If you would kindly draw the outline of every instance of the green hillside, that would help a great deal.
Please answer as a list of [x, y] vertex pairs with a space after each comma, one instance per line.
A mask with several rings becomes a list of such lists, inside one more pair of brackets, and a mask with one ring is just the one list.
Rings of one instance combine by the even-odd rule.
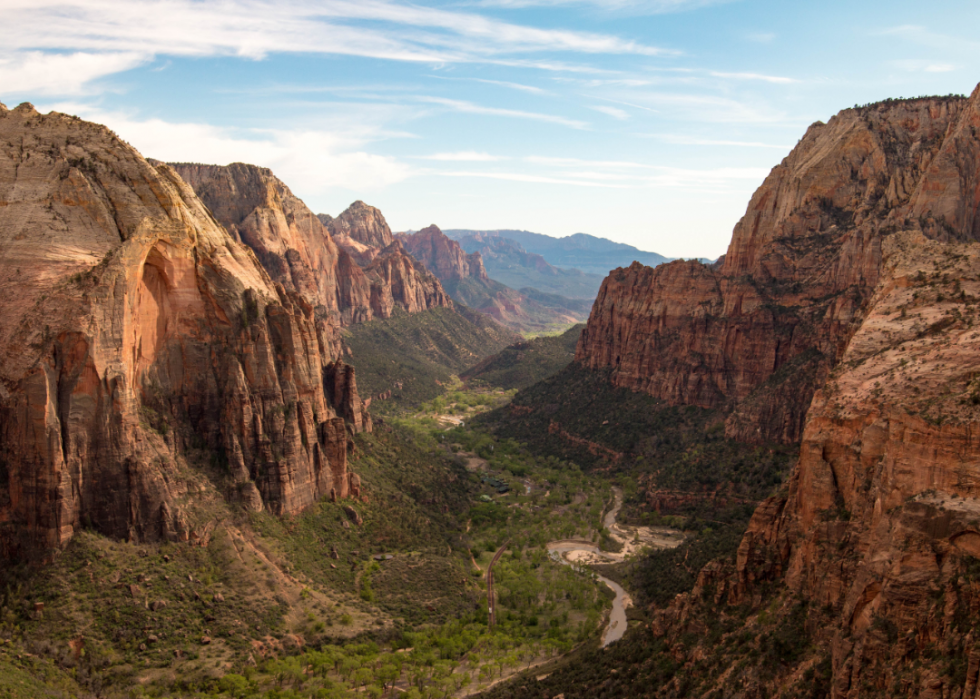
[[[359, 392], [363, 398], [376, 397], [370, 409], [376, 414], [387, 414], [400, 408], [411, 408], [440, 395], [453, 376], [517, 340], [518, 336], [483, 315], [462, 307], [454, 309], [438, 308], [410, 315], [398, 308], [391, 318], [355, 325], [345, 331], [344, 341], [349, 353], [344, 360], [355, 367]], [[391, 397], [378, 401], [377, 396], [391, 390]]]
[[497, 354], [487, 358], [464, 372], [460, 377], [469, 381], [480, 382], [506, 389], [524, 389], [539, 381], [555, 374], [568, 365], [574, 357], [576, 345], [584, 325], [580, 324], [557, 336], [544, 336], [510, 345]]

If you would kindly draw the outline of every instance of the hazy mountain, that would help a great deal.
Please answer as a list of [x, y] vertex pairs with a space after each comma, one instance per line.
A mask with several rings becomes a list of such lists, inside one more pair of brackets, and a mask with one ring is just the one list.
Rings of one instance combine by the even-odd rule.
[[540, 255], [553, 266], [577, 269], [589, 274], [604, 276], [611, 270], [620, 267], [627, 267], [636, 260], [647, 266], [656, 266], [671, 259], [657, 253], [642, 251], [629, 245], [582, 233], [561, 238], [520, 230], [494, 230], [482, 231], [461, 229], [445, 230], [449, 237], [459, 240], [465, 237], [481, 236], [485, 239], [495, 237], [504, 238], [515, 242], [527, 252]]

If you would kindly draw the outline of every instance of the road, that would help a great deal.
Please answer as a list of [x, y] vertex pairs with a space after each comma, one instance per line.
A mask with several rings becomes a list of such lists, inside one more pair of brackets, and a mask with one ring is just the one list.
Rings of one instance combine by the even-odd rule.
[[488, 566], [486, 575], [489, 618], [489, 627], [492, 628], [495, 624], [495, 605], [493, 589], [493, 567], [503, 553], [510, 544], [508, 539], [497, 551]]

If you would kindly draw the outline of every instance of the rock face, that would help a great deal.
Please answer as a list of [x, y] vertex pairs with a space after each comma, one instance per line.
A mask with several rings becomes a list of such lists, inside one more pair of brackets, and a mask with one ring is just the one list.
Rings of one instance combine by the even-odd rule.
[[459, 280], [470, 277], [483, 281], [489, 281], [480, 253], [466, 254], [457, 242], [449, 238], [434, 224], [415, 233], [399, 235], [399, 239], [410, 254], [443, 281]]
[[393, 242], [392, 233], [386, 221], [379, 210], [358, 200], [336, 218], [330, 219], [325, 215], [320, 215], [329, 219], [325, 224], [333, 237], [345, 237], [363, 245], [380, 249], [384, 249]]
[[502, 325], [518, 332], [552, 329], [555, 325], [570, 325], [584, 320], [590, 306], [587, 302], [539, 292], [534, 289], [515, 290], [488, 277], [479, 252], [466, 254], [457, 242], [449, 238], [434, 224], [414, 234], [398, 234], [395, 243], [402, 243], [411, 255], [436, 274], [453, 300], [492, 318]]
[[[28, 104], [11, 111], [0, 106], [0, 371], [0, 554], [5, 558], [45, 554], [66, 543], [79, 527], [92, 527], [109, 536], [136, 540], [187, 539], [198, 524], [195, 500], [185, 497], [210, 483], [199, 466], [208, 453], [219, 454], [229, 478], [209, 487], [254, 509], [296, 513], [330, 492], [346, 496], [351, 487], [346, 458], [350, 430], [371, 429], [348, 368], [337, 361], [324, 280], [303, 275], [300, 264], [290, 265], [293, 250], [315, 260], [320, 252], [298, 246], [283, 251], [270, 236], [252, 239], [256, 248], [286, 261], [273, 279], [251, 250], [223, 229], [191, 189], [168, 165], [150, 163], [104, 127], [61, 114], [40, 115]], [[244, 240], [284, 225], [302, 242], [320, 227], [295, 218], [297, 210], [283, 193], [252, 183], [217, 213], [231, 218], [248, 209], [236, 233]], [[283, 219], [255, 214], [253, 202], [278, 196]]]
[[[591, 338], [579, 345], [580, 360], [614, 368], [618, 380], [675, 400], [712, 405], [735, 401], [736, 412], [727, 425], [737, 434], [765, 434], [766, 419], [777, 418], [775, 437], [792, 438], [788, 413], [772, 412], [779, 386], [795, 386], [785, 397], [801, 411], [801, 455], [785, 490], [756, 509], [733, 564], [716, 561], [702, 570], [696, 587], [656, 613], [651, 627], [691, 677], [710, 677], [704, 696], [829, 696], [842, 699], [869, 696], [976, 697], [980, 683], [975, 621], [980, 605], [980, 461], [980, 242], [980, 87], [967, 99], [904, 100], [844, 112], [826, 125], [815, 126], [757, 193], [734, 235], [728, 256], [717, 269], [677, 262], [655, 271], [636, 267], [614, 273], [604, 287]], [[735, 638], [791, 659], [766, 668], [712, 651]], [[729, 638], [684, 646], [683, 634], [703, 633], [712, 618], [740, 618]], [[796, 637], [806, 641], [806, 650], [771, 645], [777, 634], [789, 610], [801, 610]], [[825, 669], [825, 693], [809, 686]], [[741, 616], [729, 614], [724, 604], [742, 605]], [[685, 283], [695, 300], [686, 304], [680, 293]]]
[[[289, 290], [299, 294], [314, 307], [315, 317], [335, 349], [339, 348], [339, 327], [390, 316], [395, 305], [412, 312], [452, 304], [438, 281], [398, 246], [392, 246], [391, 233], [380, 211], [357, 201], [335, 220], [325, 215], [316, 216], [268, 169], [240, 163], [224, 166], [184, 164], [175, 163], [171, 166], [192, 186], [220, 223], [254, 251], [272, 278]], [[382, 247], [372, 247], [373, 242], [385, 242]], [[320, 216], [329, 221], [326, 229]]]
[[978, 201], [977, 144], [978, 94], [973, 97], [907, 100], [842, 111], [826, 124], [816, 123], [755, 193], [723, 259], [711, 267], [697, 262], [675, 262], [650, 268], [637, 264], [613, 271], [602, 286], [576, 353], [577, 361], [593, 369], [610, 368], [614, 384], [646, 392], [674, 403], [727, 408], [731, 413], [725, 429], [730, 436], [745, 441], [799, 441], [812, 394], [841, 359], [848, 342], [861, 323], [881, 273], [883, 240], [916, 222], [926, 237], [939, 240], [973, 240], [980, 238], [976, 210]]
[[[980, 337], [973, 326], [978, 319], [980, 244], [938, 244], [917, 231], [897, 233], [883, 243], [884, 270], [865, 320], [848, 345], [841, 362], [814, 397], [803, 436], [800, 460], [785, 497], [774, 499], [758, 511], [739, 549], [733, 598], [750, 597], [763, 581], [782, 578], [789, 591], [815, 604], [833, 608], [834, 625], [825, 641], [832, 659], [834, 696], [861, 697], [861, 687], [911, 684], [915, 650], [932, 643], [942, 658], [962, 657], [974, 666], [969, 697], [977, 690], [976, 654], [964, 622], [980, 604], [980, 588], [972, 573], [980, 556], [980, 387]], [[942, 664], [925, 659], [913, 692], [920, 696], [964, 690], [963, 681], [942, 676]], [[898, 629], [898, 643], [888, 637], [888, 629]]]

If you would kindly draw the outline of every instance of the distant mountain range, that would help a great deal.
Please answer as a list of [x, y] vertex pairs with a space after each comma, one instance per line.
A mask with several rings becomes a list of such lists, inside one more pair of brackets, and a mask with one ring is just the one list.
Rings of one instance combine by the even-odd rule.
[[[474, 242], [482, 242], [485, 246], [490, 238], [503, 238], [518, 244], [524, 251], [542, 256], [551, 266], [571, 268], [603, 278], [614, 268], [627, 267], [635, 260], [652, 268], [671, 259], [657, 253], [642, 251], [629, 245], [582, 233], [561, 238], [520, 230], [476, 230], [454, 229], [444, 231], [446, 235], [459, 241], [469, 253]], [[487, 268], [492, 278], [496, 278], [491, 271], [488, 263]], [[463, 239], [474, 240], [463, 245]]]

